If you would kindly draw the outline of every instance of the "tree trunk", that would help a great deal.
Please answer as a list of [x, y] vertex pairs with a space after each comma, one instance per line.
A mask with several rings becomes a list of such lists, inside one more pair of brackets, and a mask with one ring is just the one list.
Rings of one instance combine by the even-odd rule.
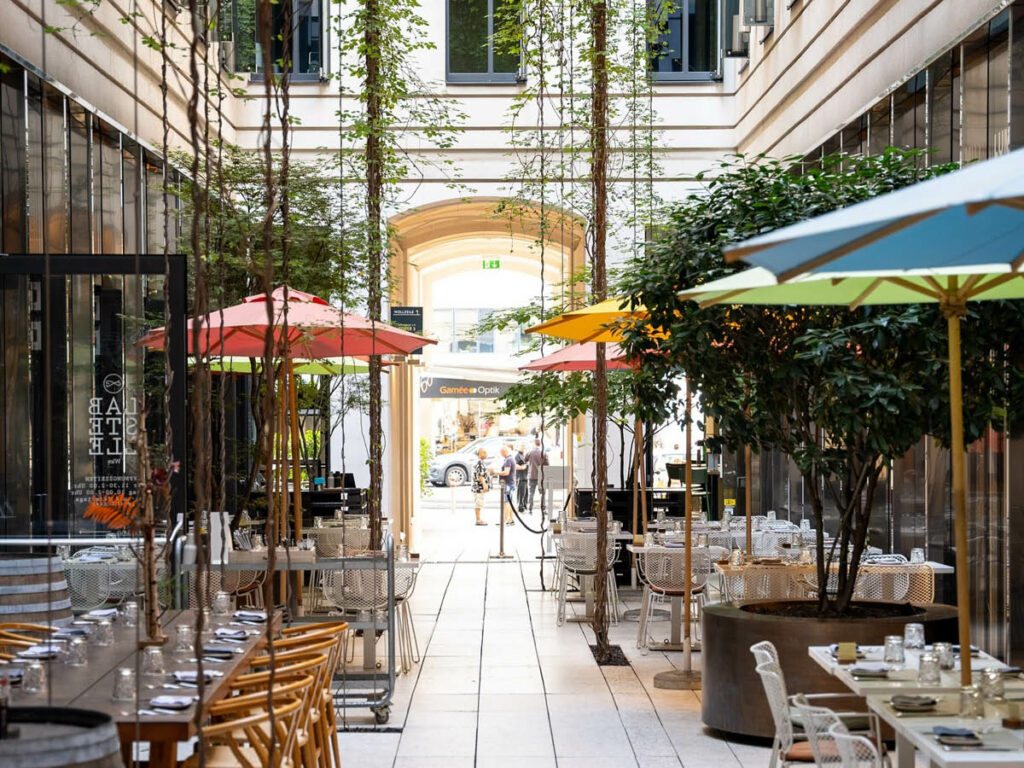
[[[608, 118], [608, 91], [609, 79], [607, 55], [607, 0], [591, 0], [591, 23], [593, 54], [592, 61], [591, 172], [593, 196], [592, 227], [592, 289], [594, 300], [600, 302], [607, 297], [606, 260], [607, 212]], [[606, 555], [608, 530], [607, 511], [607, 455], [608, 390], [605, 343], [597, 343], [594, 378], [594, 494], [597, 523], [597, 565], [595, 577], [595, 604], [593, 621], [598, 661], [605, 661], [610, 655], [606, 609], [608, 564]]]
[[816, 566], [816, 574], [818, 589], [818, 607], [819, 615], [823, 615], [827, 612], [828, 604], [827, 586], [828, 582], [828, 564], [825, 557], [824, 534], [823, 505], [820, 491], [817, 484], [817, 475], [813, 472], [802, 473], [802, 478], [810, 500], [815, 528]]
[[[381, 139], [383, 124], [380, 92], [383, 86], [379, 64], [379, 27], [381, 23], [379, 0], [364, 0], [364, 21], [366, 121], [367, 125], [365, 151], [367, 193], [368, 277], [368, 314], [372, 322], [382, 320], [382, 272], [384, 242], [382, 234], [383, 217], [382, 210], [384, 146]], [[371, 547], [382, 547], [382, 362], [380, 354], [369, 357], [369, 406], [370, 436], [369, 455], [370, 485], [368, 502]]]

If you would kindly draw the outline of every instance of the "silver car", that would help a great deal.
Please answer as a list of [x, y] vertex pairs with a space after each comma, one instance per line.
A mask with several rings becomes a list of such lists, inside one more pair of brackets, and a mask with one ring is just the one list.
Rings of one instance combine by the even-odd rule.
[[477, 451], [482, 448], [486, 450], [489, 464], [499, 457], [501, 445], [506, 445], [514, 449], [515, 445], [524, 439], [513, 436], [495, 437], [478, 438], [455, 452], [439, 455], [431, 460], [428, 471], [428, 481], [436, 486], [461, 485], [469, 483], [471, 479], [472, 468], [477, 460]]

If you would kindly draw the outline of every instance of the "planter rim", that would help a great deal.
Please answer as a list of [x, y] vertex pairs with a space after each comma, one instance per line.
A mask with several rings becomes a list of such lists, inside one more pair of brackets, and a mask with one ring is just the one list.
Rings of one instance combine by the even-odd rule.
[[[912, 617], [927, 618], [941, 618], [943, 614], [950, 616], [957, 616], [957, 607], [934, 603], [926, 604], [911, 604], [916, 611], [912, 614], [905, 614], [901, 616], [875, 617], [809, 617], [756, 613], [744, 609], [749, 605], [808, 603], [814, 601], [797, 599], [785, 600], [760, 600], [731, 604], [722, 603], [705, 605], [702, 611], [728, 616], [741, 617], [745, 620], [775, 622], [779, 621], [796, 622], [831, 622], [868, 623], [891, 620], [901, 618], [908, 619]], [[862, 600], [858, 603], [882, 603], [896, 605], [908, 605], [903, 602]]]

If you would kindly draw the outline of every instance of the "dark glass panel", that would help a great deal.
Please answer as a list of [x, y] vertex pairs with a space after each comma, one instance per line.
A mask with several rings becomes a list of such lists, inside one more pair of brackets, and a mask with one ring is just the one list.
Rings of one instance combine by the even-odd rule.
[[98, 183], [96, 184], [100, 226], [97, 228], [100, 239], [95, 252], [109, 254], [122, 253], [124, 249], [120, 134], [104, 129], [93, 133], [94, 159], [98, 154]]
[[448, 9], [448, 51], [449, 71], [453, 73], [488, 73], [489, 11], [488, 0], [449, 0]]
[[717, 0], [685, 0], [687, 19], [687, 54], [686, 59], [687, 71], [696, 72], [714, 72], [717, 68], [718, 30], [717, 23]]
[[953, 55], [946, 53], [929, 67], [929, 94], [931, 102], [930, 111], [929, 142], [931, 151], [927, 161], [932, 164], [940, 164], [950, 162], [959, 155], [954, 151], [952, 126], [953, 114]]
[[893, 96], [893, 146], [910, 149], [925, 147], [925, 102], [926, 76], [923, 72], [917, 74], [895, 92]]
[[862, 115], [844, 128], [841, 134], [841, 151], [848, 156], [854, 156], [863, 154], [866, 148], [867, 136], [867, 115]]
[[32, 436], [31, 403], [30, 299], [29, 280], [27, 276], [0, 275], [0, 375], [3, 387], [0, 391], [0, 535], [13, 536], [30, 534], [32, 502], [31, 472], [32, 468], [31, 455]]
[[822, 146], [822, 155], [825, 156], [834, 155], [839, 153], [841, 148], [841, 138], [839, 133], [836, 133], [825, 142]]
[[1011, 64], [1010, 79], [1010, 126], [1011, 130], [1010, 149], [1016, 149], [1024, 146], [1024, 4], [1018, 3], [1010, 8], [1011, 15], [1010, 34], [1010, 60]]
[[890, 132], [891, 128], [891, 99], [887, 96], [878, 102], [869, 112], [869, 119], [868, 134], [869, 138], [868, 145], [869, 154], [881, 154], [886, 148], [892, 144]]
[[90, 169], [90, 141], [91, 115], [73, 101], [69, 100], [70, 185], [71, 249], [73, 253], [86, 254], [91, 252], [92, 235], [91, 230], [91, 195], [92, 187]]
[[[493, 57], [493, 72], [498, 73], [516, 73], [519, 68], [519, 56], [514, 50], [510, 50], [508, 44], [500, 43], [494, 46]], [[517, 7], [515, 0], [494, 0], [494, 30], [497, 35], [502, 29], [514, 28], [514, 22], [505, 8], [513, 9]]]
[[25, 250], [25, 202], [26, 198], [25, 129], [24, 72], [16, 67], [6, 72], [0, 72], [0, 172], [2, 188], [3, 216], [2, 246], [5, 252], [21, 252]]
[[43, 98], [44, 179], [45, 249], [47, 253], [67, 253], [69, 244], [68, 213], [69, 209], [67, 128], [64, 96], [52, 89], [47, 88]]
[[145, 205], [146, 253], [162, 253], [164, 233], [163, 224], [163, 190], [162, 167], [147, 152], [145, 170], [145, 189], [146, 201]]
[[669, 10], [660, 17], [661, 32], [657, 41], [653, 46], [651, 68], [655, 72], [684, 72], [683, 52], [684, 30], [684, 12], [679, 6], [666, 6]]
[[138, 154], [140, 150], [137, 144], [125, 138], [123, 142], [122, 162], [123, 172], [123, 196], [124, 248], [127, 253], [136, 253], [142, 251], [142, 244], [139, 238], [139, 225], [141, 213], [140, 184], [138, 165]]
[[986, 158], [988, 153], [988, 75], [987, 30], [983, 29], [974, 34], [964, 43], [963, 50], [964, 61], [963, 68], [963, 163]]
[[235, 47], [235, 70], [239, 72], [254, 72], [259, 71], [262, 65], [257, 59], [256, 51], [257, 45], [256, 20], [256, 0], [233, 0], [234, 16], [233, 40]]
[[44, 201], [44, 184], [42, 98], [41, 83], [35, 75], [27, 74], [27, 150], [26, 154], [28, 251], [34, 253], [42, 253], [44, 249], [45, 216]]
[[294, 71], [299, 73], [318, 74], [321, 68], [321, 25], [320, 0], [297, 0], [295, 8], [296, 17], [294, 23], [295, 33], [294, 54], [295, 66]]
[[989, 25], [988, 58], [988, 85], [989, 89], [988, 102], [988, 157], [1008, 153], [1010, 140], [1008, 78], [1009, 80], [1009, 14], [1005, 11], [995, 18]]

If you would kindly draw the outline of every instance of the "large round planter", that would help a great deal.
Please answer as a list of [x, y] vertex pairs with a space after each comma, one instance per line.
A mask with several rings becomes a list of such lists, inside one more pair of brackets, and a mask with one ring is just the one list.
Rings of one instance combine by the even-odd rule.
[[801, 618], [745, 611], [753, 603], [706, 605], [703, 611], [702, 663], [702, 718], [705, 725], [724, 732], [756, 737], [774, 737], [774, 728], [767, 702], [750, 647], [759, 641], [770, 640], [777, 648], [789, 693], [849, 692], [844, 686], [808, 657], [808, 646], [828, 645], [841, 641], [880, 646], [886, 634], [902, 634], [905, 623], [916, 622], [924, 624], [927, 642], [957, 640], [957, 607], [935, 604], [914, 606], [914, 614], [878, 619], [831, 619]]

